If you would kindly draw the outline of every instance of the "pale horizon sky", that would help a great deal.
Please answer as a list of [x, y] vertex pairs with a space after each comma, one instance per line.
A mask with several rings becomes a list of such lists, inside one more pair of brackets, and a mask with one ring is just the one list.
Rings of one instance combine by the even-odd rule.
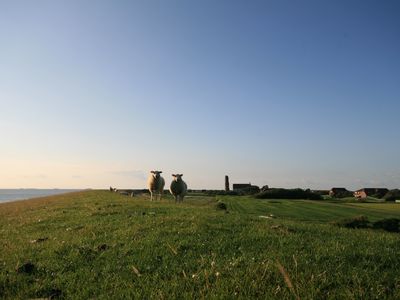
[[229, 175], [231, 183], [250, 183], [262, 186], [326, 189], [336, 186], [354, 189], [365, 187], [400, 188], [399, 132], [400, 88], [400, 2], [363, 0], [247, 1], [176, 1], [94, 1], [38, 1], [0, 0], [0, 188], [144, 188], [149, 170], [162, 170], [168, 186], [174, 173], [181, 173], [191, 189], [224, 189], [224, 175]]

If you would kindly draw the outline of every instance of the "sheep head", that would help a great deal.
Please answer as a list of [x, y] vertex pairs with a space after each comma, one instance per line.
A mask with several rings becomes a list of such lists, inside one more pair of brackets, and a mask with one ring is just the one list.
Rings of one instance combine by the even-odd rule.
[[182, 180], [181, 176], [182, 178], [183, 174], [172, 174], [173, 178], [174, 176], [174, 181], [181, 181]]
[[152, 173], [153, 177], [158, 178], [159, 178], [161, 173], [163, 172], [161, 171], [149, 171]]

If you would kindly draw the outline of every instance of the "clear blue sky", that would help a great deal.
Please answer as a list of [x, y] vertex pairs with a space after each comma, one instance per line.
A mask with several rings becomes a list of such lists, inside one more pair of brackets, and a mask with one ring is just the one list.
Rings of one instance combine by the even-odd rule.
[[400, 1], [322, 1], [185, 1], [4, 1], [0, 3], [0, 188], [34, 187], [51, 188], [105, 188], [109, 186], [143, 188], [149, 169], [163, 170], [168, 185], [174, 173], [182, 173], [190, 188], [224, 188], [224, 175], [229, 175], [231, 181], [283, 187], [324, 188], [344, 186], [350, 189], [375, 186], [400, 187], [400, 120]]

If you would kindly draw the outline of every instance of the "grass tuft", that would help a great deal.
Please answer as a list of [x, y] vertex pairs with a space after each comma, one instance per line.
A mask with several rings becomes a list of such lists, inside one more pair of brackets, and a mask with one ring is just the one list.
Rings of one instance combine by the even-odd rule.
[[340, 227], [351, 228], [368, 228], [370, 227], [370, 223], [367, 216], [362, 215], [360, 216], [356, 216], [351, 218], [345, 219], [338, 221], [333, 222], [333, 224]]
[[292, 292], [296, 299], [300, 299], [295, 290], [291, 280], [287, 272], [284, 267], [283, 267], [279, 261], [276, 262], [279, 271], [282, 275], [286, 284], [291, 292]]

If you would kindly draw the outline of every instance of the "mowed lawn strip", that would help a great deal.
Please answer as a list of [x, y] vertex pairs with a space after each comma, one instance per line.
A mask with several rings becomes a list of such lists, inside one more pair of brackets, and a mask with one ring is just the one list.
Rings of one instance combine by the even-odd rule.
[[[247, 197], [190, 197], [181, 204], [175, 204], [170, 196], [161, 202], [150, 202], [148, 196], [128, 197], [106, 191], [87, 191], [34, 200], [0, 205], [0, 298], [9, 299], [43, 298], [96, 299], [152, 298], [161, 299], [189, 298], [290, 299], [400, 298], [400, 260], [399, 256], [400, 242], [399, 234], [373, 230], [355, 230], [339, 228], [328, 224], [333, 218], [363, 214], [373, 218], [387, 216], [384, 210], [368, 211], [368, 206], [356, 207], [349, 205], [293, 200], [257, 200]], [[227, 204], [228, 211], [216, 209], [217, 199]], [[398, 216], [399, 210], [394, 206], [388, 213]], [[269, 219], [258, 217], [273, 213], [277, 218]]]
[[372, 222], [384, 218], [400, 218], [400, 204], [384, 203], [345, 203], [331, 202], [327, 200], [316, 201], [306, 200], [261, 200], [250, 197], [236, 197], [218, 196], [221, 201], [225, 201], [231, 210], [242, 214], [261, 215], [265, 215], [272, 214], [283, 218], [301, 220], [311, 222], [325, 222], [334, 221], [343, 218], [347, 218], [362, 215], [367, 216]]

